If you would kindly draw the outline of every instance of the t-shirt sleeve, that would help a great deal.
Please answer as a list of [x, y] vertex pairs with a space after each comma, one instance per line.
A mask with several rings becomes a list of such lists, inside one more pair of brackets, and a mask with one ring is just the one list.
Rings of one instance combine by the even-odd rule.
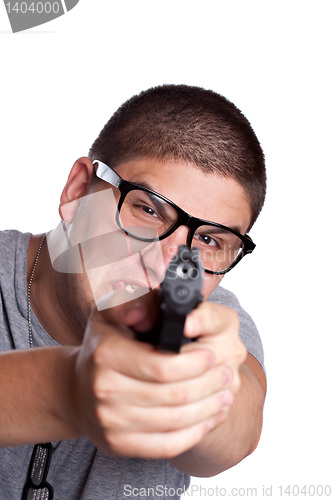
[[260, 335], [254, 322], [250, 316], [241, 306], [236, 296], [231, 292], [220, 286], [218, 286], [211, 296], [207, 300], [224, 305], [236, 311], [238, 315], [240, 323], [240, 336], [248, 352], [256, 358], [264, 368], [264, 353]]

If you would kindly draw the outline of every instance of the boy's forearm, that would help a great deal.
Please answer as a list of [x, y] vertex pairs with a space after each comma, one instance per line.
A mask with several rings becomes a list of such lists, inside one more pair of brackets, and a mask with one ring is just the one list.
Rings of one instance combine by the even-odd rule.
[[78, 437], [78, 431], [73, 423], [73, 419], [69, 418], [71, 401], [70, 388], [75, 365], [76, 348], [68, 347], [50, 347], [0, 353], [0, 405], [1, 409], [0, 442], [1, 447], [12, 446], [67, 439]]

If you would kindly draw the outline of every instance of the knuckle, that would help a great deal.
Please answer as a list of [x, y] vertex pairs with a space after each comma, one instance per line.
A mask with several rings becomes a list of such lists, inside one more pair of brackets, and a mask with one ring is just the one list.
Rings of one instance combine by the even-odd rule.
[[169, 397], [168, 399], [174, 404], [184, 404], [188, 402], [189, 400], [189, 395], [188, 391], [186, 391], [184, 387], [183, 387], [179, 384], [174, 384], [170, 387], [169, 392]]
[[93, 375], [92, 386], [92, 390], [95, 397], [98, 401], [106, 401], [109, 403], [116, 399], [121, 392], [121, 388], [119, 383], [113, 373], [111, 372], [106, 373], [105, 371], [102, 372], [98, 371]]
[[162, 362], [162, 360], [159, 361], [155, 360], [156, 361], [152, 363], [149, 368], [152, 379], [160, 383], [164, 383], [168, 382], [170, 377], [169, 372], [170, 374], [170, 368], [166, 363]]
[[100, 428], [109, 433], [110, 436], [113, 436], [113, 434], [118, 432], [124, 428], [124, 421], [118, 413], [111, 408], [106, 405], [97, 405], [95, 412], [96, 418]]

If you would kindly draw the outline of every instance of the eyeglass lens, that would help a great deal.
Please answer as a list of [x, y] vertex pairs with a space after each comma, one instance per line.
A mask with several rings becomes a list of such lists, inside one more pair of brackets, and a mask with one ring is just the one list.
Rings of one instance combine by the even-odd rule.
[[[160, 237], [166, 234], [178, 221], [178, 213], [173, 206], [166, 201], [148, 192], [141, 190], [131, 190], [126, 196], [121, 207], [119, 217], [119, 222], [124, 229], [130, 234], [135, 237], [142, 238], [142, 228], [149, 228], [155, 232]], [[239, 237], [226, 229], [211, 225], [201, 226], [195, 231], [192, 242], [192, 246], [196, 246], [200, 252], [200, 256], [204, 269], [216, 272], [222, 272], [230, 267], [238, 257], [243, 248], [243, 242]]]

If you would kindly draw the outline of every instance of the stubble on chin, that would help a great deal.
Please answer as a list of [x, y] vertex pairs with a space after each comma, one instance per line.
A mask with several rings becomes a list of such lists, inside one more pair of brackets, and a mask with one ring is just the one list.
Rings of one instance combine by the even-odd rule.
[[76, 331], [80, 332], [82, 338], [83, 337], [91, 310], [95, 304], [94, 298], [90, 286], [89, 281], [86, 274], [68, 274], [59, 273], [57, 281], [57, 294], [59, 303], [68, 322], [72, 324]]

